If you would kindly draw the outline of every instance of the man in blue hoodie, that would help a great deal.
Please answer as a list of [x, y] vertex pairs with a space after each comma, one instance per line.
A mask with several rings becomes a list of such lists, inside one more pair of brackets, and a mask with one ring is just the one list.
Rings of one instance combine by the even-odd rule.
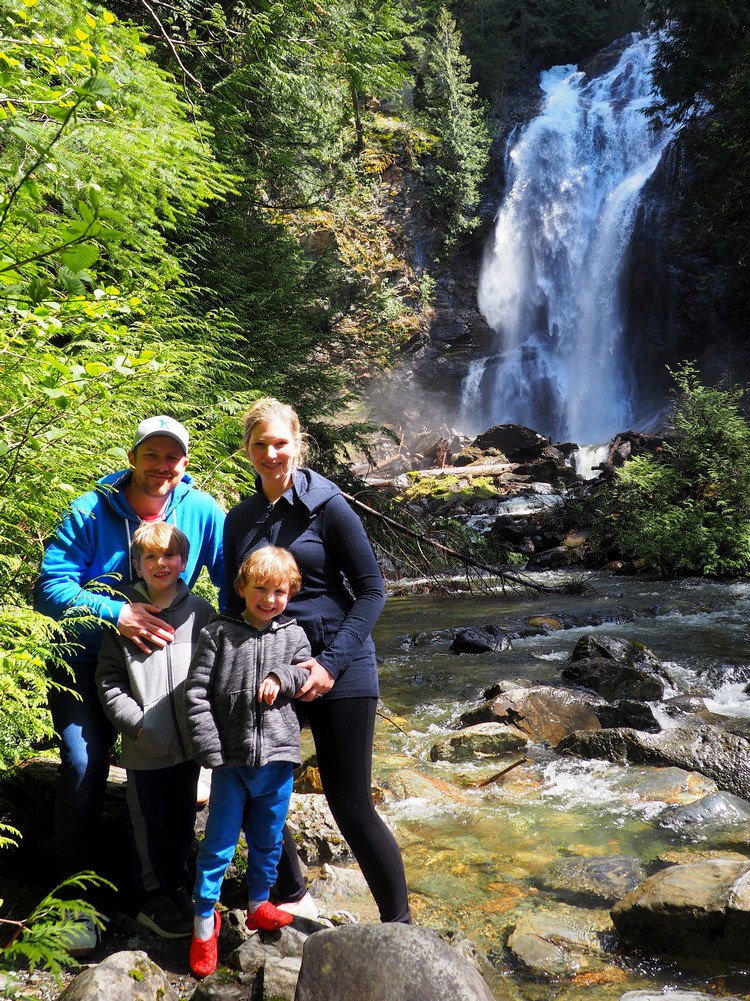
[[[67, 660], [72, 673], [56, 677], [55, 681], [74, 691], [54, 690], [50, 696], [50, 709], [61, 747], [61, 762], [56, 793], [55, 840], [60, 879], [87, 869], [99, 870], [97, 853], [110, 753], [116, 732], [102, 710], [95, 683], [97, 661], [104, 628], [109, 624], [147, 653], [172, 641], [173, 629], [159, 617], [159, 608], [146, 602], [129, 604], [119, 589], [136, 580], [130, 553], [131, 536], [140, 523], [161, 520], [177, 525], [190, 540], [190, 554], [182, 576], [190, 589], [205, 565], [214, 584], [224, 588], [223, 537], [224, 512], [211, 496], [194, 488], [192, 478], [187, 474], [189, 438], [184, 426], [169, 416], [146, 418], [139, 424], [129, 456], [130, 469], [102, 477], [91, 491], [74, 501], [46, 550], [35, 592], [35, 609], [58, 620], [70, 619], [75, 627], [75, 644]], [[80, 956], [91, 952], [97, 940], [93, 934], [81, 936]]]

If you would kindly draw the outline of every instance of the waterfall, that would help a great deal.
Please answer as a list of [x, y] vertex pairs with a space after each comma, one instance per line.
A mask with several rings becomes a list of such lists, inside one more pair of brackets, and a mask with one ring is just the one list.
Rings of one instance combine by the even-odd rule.
[[657, 36], [632, 36], [619, 61], [610, 71], [591, 79], [573, 65], [557, 66], [541, 74], [540, 86], [545, 98], [539, 115], [508, 140], [506, 194], [497, 216], [493, 244], [487, 248], [479, 279], [478, 305], [497, 338], [497, 353], [474, 365], [464, 382], [461, 411], [478, 431], [494, 423], [521, 423], [556, 439], [591, 444], [609, 439], [637, 419], [637, 395], [627, 356], [627, 310], [621, 296], [621, 280], [642, 188], [655, 168], [672, 133], [666, 128], [654, 130], [644, 112], [651, 100], [650, 64]]

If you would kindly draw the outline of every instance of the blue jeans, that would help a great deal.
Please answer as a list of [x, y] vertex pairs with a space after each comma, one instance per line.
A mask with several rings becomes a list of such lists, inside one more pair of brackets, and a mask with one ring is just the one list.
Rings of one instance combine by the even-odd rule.
[[196, 865], [195, 914], [202, 917], [210, 916], [220, 895], [221, 885], [227, 868], [233, 858], [244, 819], [248, 856], [246, 876], [249, 900], [266, 900], [276, 879], [276, 872], [282, 848], [282, 830], [287, 814], [293, 786], [293, 766], [291, 762], [272, 762], [262, 766], [223, 766], [213, 771], [208, 816], [204, 838], [200, 845]]
[[94, 681], [96, 664], [78, 666], [74, 683], [67, 679], [63, 681], [81, 696], [80, 700], [69, 692], [53, 690], [49, 696], [49, 707], [60, 744], [60, 764], [56, 789], [54, 826], [57, 868], [60, 880], [83, 870], [101, 871], [100, 856], [102, 850], [101, 825], [109, 766], [109, 756], [117, 733], [103, 712]]

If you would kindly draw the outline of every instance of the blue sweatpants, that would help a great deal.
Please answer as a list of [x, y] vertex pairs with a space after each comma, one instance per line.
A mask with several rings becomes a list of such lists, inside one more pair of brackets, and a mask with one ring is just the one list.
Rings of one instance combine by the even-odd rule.
[[226, 870], [233, 858], [244, 820], [248, 853], [247, 876], [248, 900], [266, 900], [276, 879], [276, 872], [282, 848], [282, 831], [287, 814], [293, 786], [293, 766], [291, 762], [272, 762], [262, 766], [223, 766], [213, 771], [205, 835], [198, 852], [194, 895], [196, 916], [210, 916], [218, 899]]

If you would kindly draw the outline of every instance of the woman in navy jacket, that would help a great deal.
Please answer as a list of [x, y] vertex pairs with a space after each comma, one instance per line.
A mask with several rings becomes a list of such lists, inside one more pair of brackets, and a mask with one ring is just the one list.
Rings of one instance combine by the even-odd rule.
[[[299, 467], [305, 448], [296, 411], [272, 398], [259, 399], [245, 416], [243, 444], [257, 474], [256, 493], [233, 508], [227, 515], [224, 532], [224, 557], [228, 583], [246, 556], [260, 546], [273, 545], [289, 549], [297, 560], [303, 578], [302, 590], [289, 601], [288, 610], [307, 633], [313, 657], [300, 666], [310, 668], [309, 677], [297, 695], [313, 734], [323, 790], [336, 822], [359, 864], [379, 908], [381, 921], [411, 922], [401, 850], [372, 803], [371, 789], [372, 748], [377, 699], [379, 692], [375, 649], [370, 633], [385, 600], [381, 573], [361, 522], [335, 484], [310, 469]], [[291, 837], [287, 837], [277, 887], [282, 898], [290, 902], [289, 909], [307, 894]], [[227, 586], [228, 609], [242, 611], [231, 586]]]

